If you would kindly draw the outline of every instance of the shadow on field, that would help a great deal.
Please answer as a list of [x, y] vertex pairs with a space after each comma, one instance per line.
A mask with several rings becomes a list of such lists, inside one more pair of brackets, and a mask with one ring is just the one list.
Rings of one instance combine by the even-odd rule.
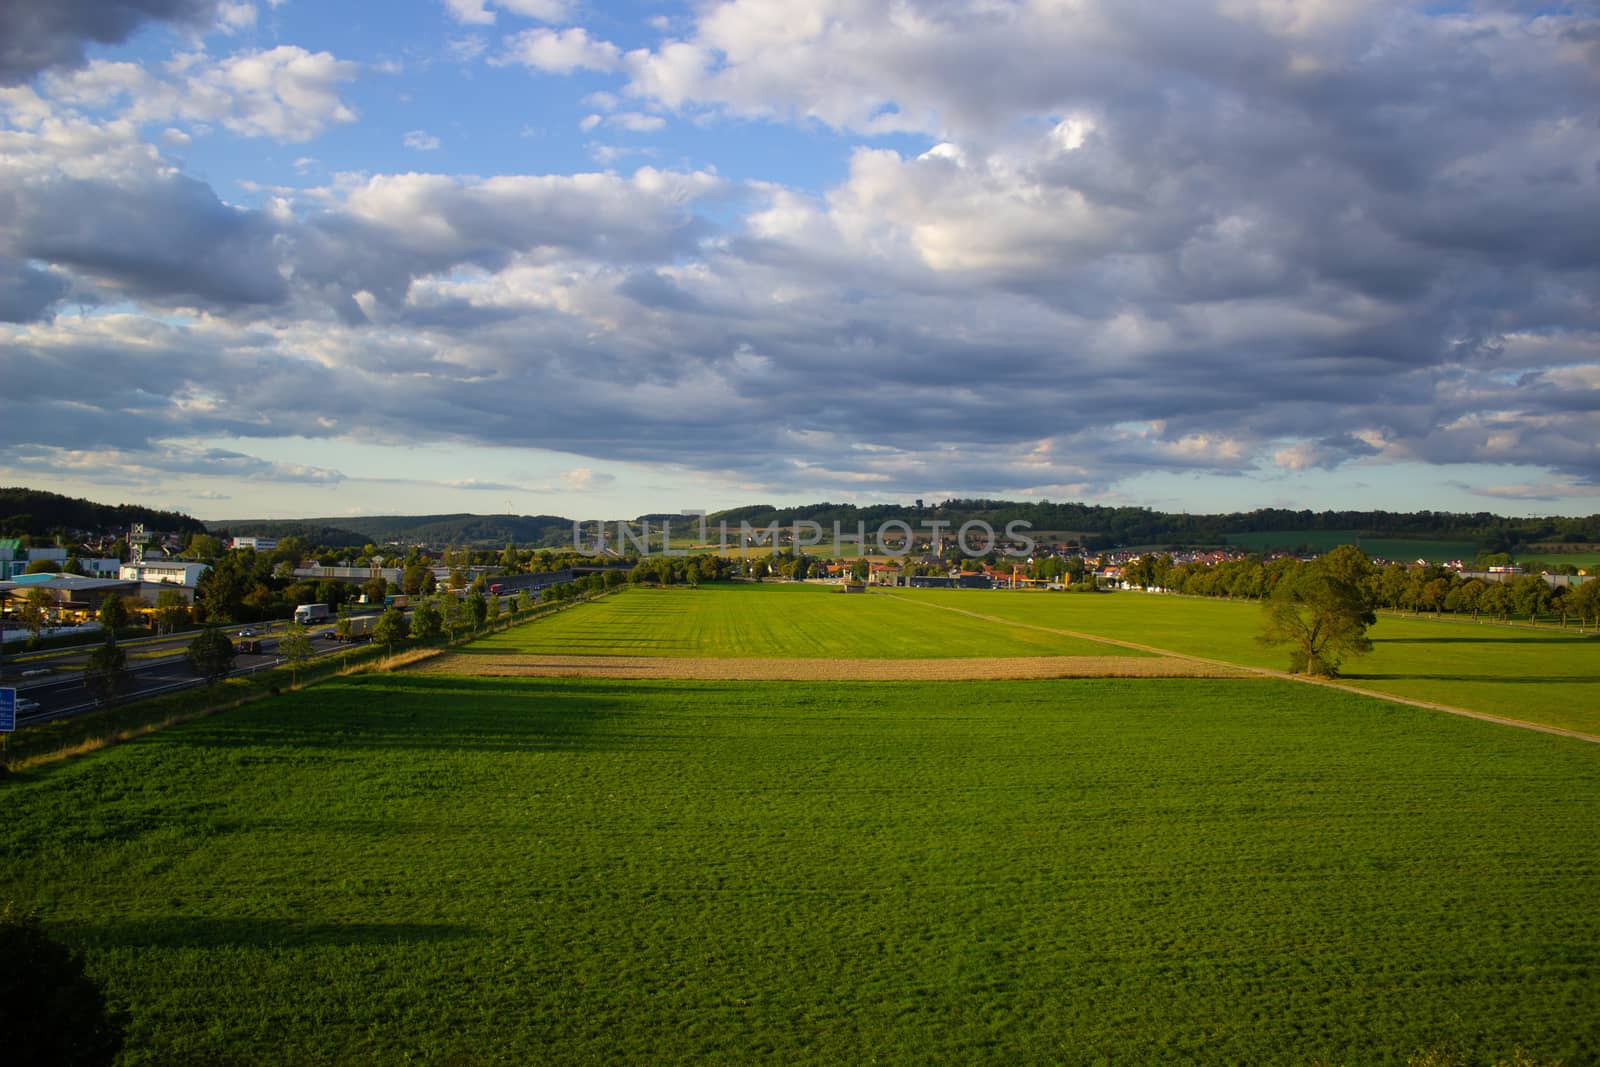
[[470, 927], [450, 924], [318, 923], [289, 919], [172, 917], [151, 919], [115, 921], [72, 930], [72, 940], [85, 946], [138, 948], [147, 947], [288, 947], [422, 944], [466, 939], [478, 936], [480, 932]]
[[294, 761], [313, 751], [420, 750], [506, 752], [565, 752], [642, 750], [662, 747], [666, 737], [638, 730], [649, 723], [637, 684], [585, 680], [582, 684], [542, 678], [478, 678], [443, 675], [401, 674], [360, 678], [328, 684], [150, 736], [146, 744], [243, 751], [235, 759], [241, 763]]

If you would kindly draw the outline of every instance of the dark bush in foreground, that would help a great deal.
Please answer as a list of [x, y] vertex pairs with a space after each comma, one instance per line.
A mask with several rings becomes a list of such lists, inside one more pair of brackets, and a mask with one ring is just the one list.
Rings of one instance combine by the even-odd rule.
[[9, 905], [0, 916], [0, 958], [6, 965], [0, 969], [0, 1035], [8, 1062], [19, 1064], [92, 1065], [112, 1063], [123, 1045], [125, 1023], [119, 1014], [108, 1011], [103, 993], [84, 971], [80, 956], [51, 938], [37, 919], [18, 914]]

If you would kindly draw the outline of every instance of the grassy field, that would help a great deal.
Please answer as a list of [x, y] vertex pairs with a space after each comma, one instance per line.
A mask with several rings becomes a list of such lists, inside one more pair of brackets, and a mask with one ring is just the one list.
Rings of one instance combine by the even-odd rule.
[[[1377, 649], [1346, 664], [1346, 678], [1351, 684], [1401, 696], [1453, 705], [1538, 723], [1600, 734], [1600, 638], [1567, 631], [1384, 615], [1370, 632]], [[1095, 596], [997, 591], [906, 590], [894, 594], [906, 600], [977, 612], [1013, 621], [1105, 636], [1243, 665], [1286, 669], [1287, 651], [1261, 648], [1254, 640], [1261, 623], [1260, 603], [1126, 593]]]
[[1571, 564], [1581, 569], [1588, 569], [1590, 574], [1595, 574], [1595, 568], [1600, 567], [1600, 553], [1589, 552], [1556, 553], [1552, 552], [1519, 552], [1516, 556], [1517, 562], [1530, 561], [1541, 561], [1551, 565]]
[[1367, 555], [1403, 562], [1421, 559], [1431, 562], [1446, 562], [1459, 559], [1470, 562], [1479, 554], [1480, 548], [1475, 542], [1362, 536], [1359, 531], [1304, 530], [1300, 531], [1250, 532], [1225, 535], [1227, 543], [1252, 551], [1264, 552], [1270, 550], [1293, 551], [1305, 545], [1323, 553], [1339, 546], [1358, 544]]
[[1272, 680], [914, 684], [631, 683], [369, 675], [335, 681], [5, 782], [0, 839], [0, 895], [38, 910], [134, 1017], [126, 1064], [860, 1062], [1401, 1064], [1418, 1049], [1453, 1042], [1502, 1058], [1517, 1046], [1576, 1065], [1600, 1061], [1599, 747]]
[[815, 659], [872, 659], [1133, 654], [1100, 644], [950, 615], [909, 611], [890, 599], [866, 595], [843, 595], [832, 586], [764, 583], [631, 590], [537, 625], [517, 628], [477, 642], [462, 651], [490, 656], [519, 651], [532, 654], [727, 657], [781, 657]]

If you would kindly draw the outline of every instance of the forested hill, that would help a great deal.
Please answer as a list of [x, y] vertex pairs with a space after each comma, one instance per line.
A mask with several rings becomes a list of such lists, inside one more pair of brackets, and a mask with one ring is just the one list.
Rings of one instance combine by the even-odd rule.
[[502, 546], [510, 542], [519, 546], [559, 547], [572, 544], [572, 520], [556, 516], [479, 515], [460, 513], [440, 515], [406, 516], [351, 516], [289, 520], [232, 520], [208, 523], [209, 531], [220, 536], [256, 535], [273, 537], [298, 536], [313, 544], [339, 547], [389, 543], [470, 546]]
[[754, 526], [812, 520], [829, 530], [835, 520], [846, 530], [863, 521], [870, 531], [891, 518], [917, 525], [924, 521], [944, 521], [955, 527], [969, 520], [983, 520], [998, 530], [1013, 519], [1030, 524], [1032, 530], [1072, 535], [1092, 545], [1224, 545], [1229, 535], [1260, 532], [1353, 531], [1361, 535], [1473, 541], [1492, 553], [1535, 542], [1600, 542], [1600, 514], [1583, 517], [1510, 518], [1489, 513], [1326, 511], [1263, 509], [1250, 512], [1206, 515], [1165, 513], [1144, 508], [1100, 506], [1080, 503], [1018, 502], [983, 499], [954, 499], [920, 508], [894, 505], [863, 507], [829, 503], [783, 508], [759, 505], [727, 510], [707, 517], [712, 526], [725, 519], [732, 528], [742, 521]]
[[[982, 499], [952, 499], [921, 507], [902, 505], [859, 506], [826, 502], [793, 507], [754, 505], [713, 513], [706, 518], [714, 536], [719, 521], [736, 530], [741, 521], [760, 527], [811, 520], [829, 531], [834, 521], [847, 531], [862, 523], [871, 531], [894, 519], [920, 529], [923, 522], [942, 521], [952, 529], [969, 520], [983, 520], [1000, 531], [1011, 521], [1026, 522], [1033, 533], [1057, 534], [1093, 548], [1115, 545], [1223, 545], [1232, 534], [1348, 531], [1360, 536], [1452, 540], [1476, 543], [1485, 552], [1502, 552], [1537, 543], [1600, 543], [1600, 516], [1516, 518], [1487, 513], [1409, 512], [1263, 509], [1249, 512], [1203, 515], [1076, 503], [1022, 502]], [[0, 488], [0, 536], [24, 534], [43, 536], [62, 529], [112, 533], [140, 521], [152, 529], [232, 535], [297, 536], [312, 544], [340, 547], [387, 543], [470, 546], [564, 547], [573, 544], [573, 520], [555, 515], [479, 515], [463, 513], [413, 516], [346, 516], [289, 520], [233, 520], [205, 523], [186, 515], [132, 505], [106, 505], [27, 488]], [[672, 516], [675, 535], [691, 532], [694, 520]], [[648, 516], [654, 528], [664, 517]]]
[[82, 531], [97, 533], [125, 532], [133, 524], [142, 523], [152, 531], [203, 532], [205, 527], [201, 521], [185, 514], [128, 504], [108, 505], [46, 491], [19, 487], [2, 487], [0, 491], [0, 536], [47, 536], [57, 532]]

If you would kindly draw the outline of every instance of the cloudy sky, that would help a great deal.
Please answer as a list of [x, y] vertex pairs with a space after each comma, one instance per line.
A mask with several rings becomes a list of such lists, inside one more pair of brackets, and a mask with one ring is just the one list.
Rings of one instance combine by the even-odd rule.
[[1587, 514], [1600, 511], [1600, 9], [1594, 4], [1368, 2], [1361, 0], [780, 0], [603, 3], [571, 0], [7, 0], [0, 26], [0, 483], [179, 508], [205, 518], [476, 511], [600, 517], [749, 503], [999, 496], [1216, 511], [1278, 505]]

